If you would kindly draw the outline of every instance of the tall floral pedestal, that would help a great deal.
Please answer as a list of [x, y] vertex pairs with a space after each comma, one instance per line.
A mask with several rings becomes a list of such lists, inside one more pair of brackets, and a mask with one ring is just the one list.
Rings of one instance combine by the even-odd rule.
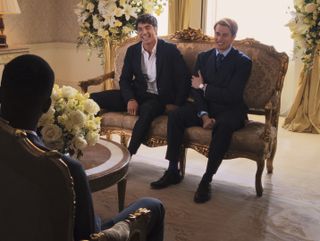
[[[109, 73], [114, 70], [114, 57], [115, 49], [116, 45], [114, 41], [107, 39], [105, 42], [104, 54], [105, 56], [105, 63], [104, 70], [105, 74]], [[113, 79], [109, 79], [104, 82], [104, 89], [106, 90], [110, 90], [115, 88], [114, 84]]]
[[284, 123], [283, 127], [291, 131], [300, 132], [306, 132], [311, 133], [320, 134], [320, 58], [319, 54], [320, 48], [320, 44], [315, 51], [313, 59], [312, 67], [308, 70], [305, 65], [300, 75], [297, 94], [293, 104], [289, 113]]

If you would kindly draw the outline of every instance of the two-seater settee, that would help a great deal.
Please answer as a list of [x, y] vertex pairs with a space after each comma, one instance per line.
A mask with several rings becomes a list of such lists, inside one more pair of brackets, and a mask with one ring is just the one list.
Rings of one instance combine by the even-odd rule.
[[[256, 161], [257, 167], [255, 181], [255, 185], [257, 196], [262, 196], [263, 190], [261, 179], [266, 161], [268, 173], [272, 173], [273, 169], [273, 160], [275, 155], [277, 144], [277, 136], [280, 107], [280, 100], [282, 87], [288, 64], [288, 56], [284, 53], [279, 53], [271, 46], [265, 45], [253, 39], [245, 39], [234, 42], [234, 47], [243, 52], [251, 58], [253, 62], [252, 71], [245, 90], [244, 97], [246, 103], [249, 108], [249, 114], [261, 115], [265, 116], [264, 121], [248, 121], [244, 127], [233, 134], [232, 141], [228, 151], [225, 156], [225, 159], [239, 158], [239, 157], [246, 158]], [[165, 40], [176, 44], [178, 48], [181, 52], [191, 72], [195, 63], [198, 53], [208, 50], [216, 45], [213, 39], [203, 35], [199, 30], [187, 29], [168, 36], [161, 37]], [[101, 129], [102, 133], [108, 137], [112, 134], [120, 134], [122, 145], [127, 145], [134, 125], [137, 119], [137, 116], [131, 116], [125, 113], [107, 112], [102, 115], [102, 120]], [[180, 170], [184, 176], [186, 161], [186, 148], [191, 148], [206, 156], [208, 155], [208, 148], [211, 138], [211, 130], [206, 130], [200, 127], [191, 127], [186, 130], [184, 141], [184, 145], [181, 150], [180, 163]], [[125, 54], [128, 47], [139, 40], [136, 38], [131, 38], [120, 45], [115, 51], [114, 70], [110, 73], [85, 81], [80, 81], [80, 86], [85, 93], [90, 85], [96, 85], [100, 84], [106, 80], [112, 78], [116, 87], [119, 88], [119, 79], [123, 65]], [[166, 145], [167, 121], [167, 116], [163, 115], [154, 120], [144, 144], [150, 147], [154, 147]]]

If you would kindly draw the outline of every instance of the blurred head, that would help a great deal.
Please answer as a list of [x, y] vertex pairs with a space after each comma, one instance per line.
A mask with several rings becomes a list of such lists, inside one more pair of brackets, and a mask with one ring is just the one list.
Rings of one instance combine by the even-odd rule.
[[147, 45], [153, 45], [156, 43], [157, 39], [157, 19], [153, 16], [149, 14], [144, 14], [140, 16], [139, 16], [136, 22], [136, 28], [138, 35], [140, 38], [144, 46]]
[[217, 49], [222, 52], [223, 51], [227, 50], [231, 45], [235, 38], [238, 30], [238, 26], [236, 22], [233, 20], [228, 18], [224, 18], [220, 20], [214, 25], [214, 35], [217, 45]]
[[48, 110], [51, 104], [51, 98], [50, 98], [54, 82], [54, 72], [46, 61], [35, 55], [23, 55], [14, 59], [7, 64], [6, 64], [4, 69], [0, 88], [1, 116], [9, 121], [10, 125], [16, 128], [29, 129], [35, 129], [39, 118], [42, 114]]

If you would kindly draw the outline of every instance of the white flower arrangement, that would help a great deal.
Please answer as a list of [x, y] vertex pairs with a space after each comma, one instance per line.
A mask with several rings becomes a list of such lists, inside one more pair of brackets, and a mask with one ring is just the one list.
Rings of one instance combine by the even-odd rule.
[[145, 13], [151, 13], [155, 12], [158, 16], [163, 10], [163, 6], [167, 0], [82, 0], [77, 5], [75, 12], [77, 16], [80, 27], [80, 31], [78, 39], [78, 46], [85, 45], [92, 49], [97, 49], [99, 57], [103, 57], [103, 49], [106, 40], [113, 41], [120, 41], [128, 37], [135, 32], [135, 24], [137, 17]]
[[101, 118], [95, 116], [101, 108], [91, 99], [89, 99], [89, 93], [83, 94], [69, 86], [64, 86], [61, 88], [56, 84], [53, 89], [51, 97], [52, 103], [48, 112], [42, 115], [38, 123], [38, 127], [40, 131], [42, 140], [50, 148], [55, 149], [63, 153], [68, 153], [71, 155], [75, 155], [79, 158], [83, 154], [82, 151], [85, 147], [95, 145], [100, 137], [100, 124]]
[[294, 7], [296, 11], [292, 13], [293, 17], [287, 25], [290, 29], [292, 33], [291, 37], [295, 40], [297, 45], [297, 49], [301, 49], [303, 51], [302, 56], [302, 60], [308, 68], [312, 67], [312, 63], [314, 54], [320, 54], [316, 52], [316, 48], [320, 41], [320, 0], [294, 0]]

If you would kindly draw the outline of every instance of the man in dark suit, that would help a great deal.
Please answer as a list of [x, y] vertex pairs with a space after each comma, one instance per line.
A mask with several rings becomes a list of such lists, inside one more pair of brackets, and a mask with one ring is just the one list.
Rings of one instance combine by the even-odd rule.
[[148, 131], [152, 121], [158, 116], [166, 112], [173, 111], [176, 107], [184, 105], [189, 93], [190, 85], [188, 70], [181, 54], [174, 44], [168, 43], [161, 39], [157, 38], [157, 21], [155, 17], [149, 14], [144, 14], [138, 18], [136, 23], [138, 35], [142, 41], [129, 47], [126, 53], [120, 81], [120, 90], [110, 90], [91, 94], [91, 98], [95, 100], [101, 108], [111, 111], [126, 111], [131, 115], [140, 115], [133, 129], [130, 143], [128, 149], [132, 155], [136, 153]]
[[[54, 81], [54, 74], [51, 68], [46, 61], [39, 57], [34, 55], [24, 55], [14, 59], [5, 66], [0, 89], [0, 98], [1, 106], [0, 115], [3, 119], [7, 120], [12, 127], [25, 130], [29, 138], [34, 144], [40, 148], [47, 149], [36, 133], [37, 123], [42, 114], [48, 110], [51, 104], [51, 94]], [[147, 240], [152, 241], [163, 241], [164, 209], [160, 201], [152, 198], [143, 198], [132, 204], [115, 217], [105, 222], [101, 223], [100, 218], [95, 217], [93, 207], [92, 198], [86, 175], [80, 163], [76, 160], [70, 158], [64, 155], [63, 159], [68, 167], [73, 178], [76, 201], [74, 229], [74, 241], [85, 240], [89, 240], [91, 234], [110, 227], [120, 220], [124, 220], [131, 213], [141, 207], [147, 208], [151, 210], [151, 221], [148, 225], [148, 234]]]
[[216, 44], [216, 48], [210, 50], [199, 54], [196, 62], [194, 74], [192, 78], [192, 90], [194, 102], [177, 109], [177, 110], [169, 114], [167, 135], [168, 143], [166, 158], [169, 162], [169, 166], [163, 177], [156, 181], [151, 183], [151, 187], [157, 189], [164, 188], [170, 185], [179, 183], [181, 179], [179, 173], [178, 166], [179, 148], [183, 141], [184, 129], [193, 126], [201, 126], [206, 129], [212, 129], [212, 137], [209, 149], [209, 154], [206, 171], [203, 176], [194, 197], [194, 202], [201, 203], [208, 201], [211, 197], [211, 189], [210, 185], [213, 176], [216, 172], [221, 163], [223, 158], [229, 147], [233, 132], [243, 127], [247, 116], [247, 108], [243, 98], [243, 94], [246, 83], [250, 75], [252, 62], [247, 56], [232, 47], [238, 28], [236, 22], [230, 19], [226, 18], [217, 22], [214, 27]]

